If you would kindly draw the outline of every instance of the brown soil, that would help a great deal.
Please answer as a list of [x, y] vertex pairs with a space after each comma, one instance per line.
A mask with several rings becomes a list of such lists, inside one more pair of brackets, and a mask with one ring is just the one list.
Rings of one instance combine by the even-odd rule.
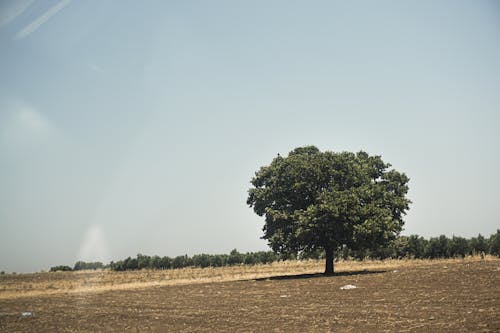
[[[500, 332], [500, 260], [448, 260], [421, 263], [380, 265], [375, 268], [346, 271], [327, 277], [317, 274], [306, 274], [237, 281], [187, 284], [92, 292], [80, 292], [39, 295], [34, 294], [0, 299], [0, 332], [371, 332]], [[1, 283], [28, 278], [21, 276], [1, 279]], [[356, 285], [356, 289], [340, 290], [346, 284]], [[20, 312], [32, 312], [33, 316], [23, 317]]]

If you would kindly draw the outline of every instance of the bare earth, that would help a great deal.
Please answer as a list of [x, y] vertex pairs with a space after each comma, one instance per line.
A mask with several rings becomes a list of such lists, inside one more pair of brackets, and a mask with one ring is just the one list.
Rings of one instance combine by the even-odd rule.
[[[251, 267], [237, 267], [218, 269], [190, 269], [173, 271], [111, 272], [44, 273], [0, 276], [0, 332], [500, 332], [500, 260], [489, 258], [483, 262], [475, 257], [463, 260], [366, 262], [355, 263], [345, 262], [336, 265], [337, 275], [327, 277], [313, 273], [322, 271], [322, 262], [280, 263]], [[356, 289], [340, 290], [346, 284], [356, 285]]]

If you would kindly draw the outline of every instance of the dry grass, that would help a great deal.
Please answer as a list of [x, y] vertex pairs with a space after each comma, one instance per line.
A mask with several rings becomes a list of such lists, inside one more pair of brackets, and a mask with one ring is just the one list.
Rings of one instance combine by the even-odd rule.
[[[324, 261], [308, 260], [310, 261], [295, 261], [277, 262], [270, 264], [250, 266], [235, 266], [219, 268], [190, 268], [171, 270], [149, 270], [117, 272], [106, 270], [70, 272], [55, 272], [11, 275], [9, 274], [0, 276], [0, 299], [9, 299], [47, 295], [64, 294], [95, 293], [116, 290], [140, 289], [157, 286], [165, 286], [234, 281], [247, 280], [277, 276], [318, 273], [324, 270]], [[340, 261], [335, 263], [335, 272], [348, 272], [368, 270], [388, 270], [406, 267], [415, 267], [425, 265], [440, 265], [445, 267], [447, 263], [482, 261], [477, 257], [469, 257], [464, 259], [420, 260], [353, 261]], [[497, 260], [492, 257], [485, 257], [485, 261]]]

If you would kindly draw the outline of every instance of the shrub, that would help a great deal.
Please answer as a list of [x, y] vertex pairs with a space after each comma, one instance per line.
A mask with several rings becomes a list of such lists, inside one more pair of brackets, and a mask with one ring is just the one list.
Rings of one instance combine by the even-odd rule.
[[60, 266], [55, 266], [50, 268], [50, 272], [63, 271], [72, 271], [73, 269], [71, 267], [63, 265], [58, 265]]

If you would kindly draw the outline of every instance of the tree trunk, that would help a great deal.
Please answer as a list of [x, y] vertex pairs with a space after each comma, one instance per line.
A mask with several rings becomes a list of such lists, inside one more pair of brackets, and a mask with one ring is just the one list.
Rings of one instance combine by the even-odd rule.
[[325, 250], [326, 258], [326, 262], [325, 275], [333, 275], [334, 273], [334, 251], [333, 247], [326, 247]]

